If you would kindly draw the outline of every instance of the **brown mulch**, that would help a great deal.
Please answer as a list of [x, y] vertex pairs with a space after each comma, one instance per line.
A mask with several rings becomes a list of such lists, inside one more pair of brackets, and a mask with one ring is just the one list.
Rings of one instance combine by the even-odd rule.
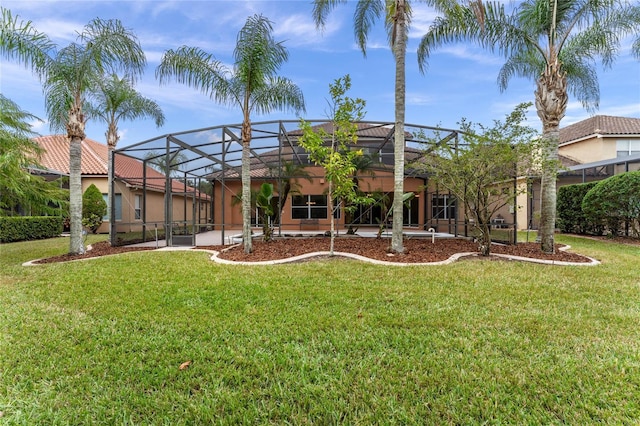
[[[334, 251], [353, 253], [376, 260], [407, 263], [422, 263], [442, 261], [457, 253], [478, 251], [477, 243], [461, 239], [437, 239], [433, 245], [430, 239], [406, 239], [402, 242], [406, 251], [402, 254], [389, 254], [390, 240], [358, 237], [338, 237], [335, 241]], [[257, 240], [253, 242], [253, 253], [245, 255], [242, 245], [232, 246], [206, 246], [197, 248], [220, 251], [229, 249], [219, 254], [220, 258], [233, 261], [253, 262], [284, 259], [312, 252], [329, 251], [330, 238], [322, 237], [313, 238], [293, 238], [277, 239], [267, 242]], [[556, 253], [551, 255], [543, 254], [538, 243], [520, 243], [515, 246], [492, 245], [492, 253], [505, 254], [523, 257], [548, 260], [589, 263], [589, 259], [578, 254], [558, 250], [562, 245], [556, 245]], [[92, 249], [81, 255], [66, 254], [39, 260], [33, 263], [52, 263], [83, 259], [135, 251], [153, 250], [153, 247], [111, 247], [107, 241], [92, 244]]]
[[[334, 251], [354, 253], [369, 258], [383, 261], [409, 263], [422, 263], [442, 261], [457, 253], [470, 252], [478, 252], [478, 245], [471, 241], [460, 239], [439, 239], [432, 243], [430, 239], [404, 239], [403, 244], [405, 252], [401, 254], [389, 254], [390, 239], [361, 238], [355, 237], [338, 237], [335, 241]], [[277, 239], [269, 242], [253, 241], [253, 253], [246, 255], [242, 245], [234, 247], [220, 254], [220, 258], [233, 261], [251, 262], [284, 259], [308, 253], [322, 251], [329, 251], [330, 238], [313, 238]], [[533, 243], [520, 243], [515, 246], [492, 245], [492, 253], [513, 255], [523, 257], [559, 261], [589, 263], [589, 259], [578, 254], [558, 250], [562, 245], [556, 245], [556, 254], [548, 255], [541, 252], [539, 244]], [[216, 250], [220, 251], [220, 246], [213, 247], [199, 247]]]

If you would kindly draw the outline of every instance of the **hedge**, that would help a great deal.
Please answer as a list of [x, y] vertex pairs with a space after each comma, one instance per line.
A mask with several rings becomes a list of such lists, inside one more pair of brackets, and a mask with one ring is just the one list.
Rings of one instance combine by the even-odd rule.
[[640, 170], [616, 175], [599, 182], [585, 194], [582, 203], [582, 209], [586, 217], [605, 226], [611, 235], [619, 235], [623, 229], [630, 231], [635, 235], [640, 232], [638, 225], [640, 218]]
[[0, 217], [0, 243], [4, 243], [31, 240], [42, 239], [55, 237], [60, 235], [63, 229], [63, 218], [59, 216], [29, 217], [21, 217], [13, 216], [11, 217]]
[[600, 235], [603, 231], [603, 228], [587, 218], [582, 209], [582, 202], [585, 195], [599, 182], [591, 182], [564, 186], [558, 188], [557, 203], [557, 226], [563, 233], [592, 234]]

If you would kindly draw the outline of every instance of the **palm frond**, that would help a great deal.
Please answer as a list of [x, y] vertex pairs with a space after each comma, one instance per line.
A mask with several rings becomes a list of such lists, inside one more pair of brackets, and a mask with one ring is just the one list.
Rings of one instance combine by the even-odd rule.
[[268, 78], [274, 75], [281, 66], [288, 58], [288, 51], [281, 42], [275, 41], [272, 34], [273, 30], [271, 21], [261, 15], [254, 15], [249, 17], [237, 36], [236, 48], [234, 49], [235, 67], [235, 75], [245, 83], [250, 90], [257, 89], [266, 82]]
[[42, 78], [45, 74], [50, 61], [50, 54], [53, 53], [55, 45], [48, 37], [47, 35], [36, 30], [32, 25], [31, 21], [23, 22], [17, 15], [13, 16], [10, 10], [0, 6], [2, 17], [2, 22], [0, 25], [0, 54], [9, 59], [15, 59], [20, 63], [32, 69]]
[[97, 18], [88, 23], [79, 37], [79, 41], [85, 46], [88, 54], [97, 68], [101, 70], [103, 74], [124, 72], [134, 78], [143, 74], [146, 66], [146, 58], [143, 50], [135, 34], [130, 30], [124, 27], [119, 20], [104, 20]]
[[335, 6], [341, 3], [346, 3], [347, 0], [314, 0], [313, 4], [313, 8], [312, 15], [316, 24], [316, 28], [324, 28], [326, 21], [328, 15]]
[[197, 90], [209, 97], [225, 104], [232, 104], [240, 101], [236, 94], [229, 90], [229, 78], [232, 74], [225, 66], [212, 55], [196, 47], [182, 46], [175, 50], [169, 50], [165, 52], [160, 64], [156, 70], [156, 77], [162, 85], [172, 81], [184, 84]]
[[[386, 12], [385, 1], [383, 0], [358, 0], [356, 4], [356, 9], [354, 13], [354, 35], [358, 45], [365, 56], [366, 56], [366, 46], [369, 34], [376, 21]], [[390, 34], [389, 27], [387, 24], [388, 33]]]
[[275, 77], [269, 79], [266, 84], [262, 89], [252, 93], [251, 104], [251, 109], [259, 114], [267, 114], [276, 110], [282, 111], [287, 110], [297, 113], [306, 111], [303, 94], [300, 88], [292, 81], [283, 77]]
[[538, 78], [543, 71], [546, 63], [543, 57], [536, 51], [528, 50], [515, 54], [509, 57], [499, 71], [497, 80], [500, 90], [504, 91], [508, 86], [509, 81], [514, 77], [522, 77], [534, 80]]

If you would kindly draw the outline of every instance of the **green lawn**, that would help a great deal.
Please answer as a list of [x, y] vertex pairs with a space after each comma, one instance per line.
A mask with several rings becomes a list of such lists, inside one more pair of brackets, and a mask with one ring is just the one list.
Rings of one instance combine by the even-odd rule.
[[[26, 260], [66, 252], [67, 239], [0, 245], [0, 424], [476, 424], [553, 424], [636, 423], [640, 417], [640, 248], [559, 236], [577, 251], [603, 261], [597, 267], [563, 267], [502, 261], [468, 261], [437, 267], [385, 267], [345, 260], [262, 267], [223, 266], [212, 263], [203, 252], [142, 252], [86, 261], [30, 267], [19, 266]], [[187, 370], [178, 369], [184, 361], [193, 361]]]

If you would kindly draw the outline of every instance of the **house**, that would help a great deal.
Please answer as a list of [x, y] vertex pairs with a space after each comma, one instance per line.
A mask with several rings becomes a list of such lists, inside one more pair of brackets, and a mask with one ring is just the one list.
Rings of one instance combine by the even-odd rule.
[[[377, 229], [380, 223], [391, 223], [387, 212], [392, 203], [394, 182], [393, 163], [394, 122], [357, 122], [357, 143], [349, 148], [362, 151], [362, 163], [354, 176], [354, 182], [361, 191], [375, 196], [379, 202], [369, 206], [357, 206], [353, 214], [340, 205], [334, 212], [330, 212], [324, 170], [310, 161], [308, 155], [297, 142], [301, 134], [298, 120], [278, 120], [265, 122], [253, 122], [250, 155], [251, 188], [256, 192], [265, 181], [274, 185], [273, 203], [276, 211], [272, 224], [282, 231], [325, 231], [329, 229], [332, 214], [339, 229], [346, 230], [352, 227]], [[242, 228], [241, 197], [241, 173], [242, 157], [241, 122], [165, 135], [116, 150], [114, 156], [118, 178], [121, 183], [139, 191], [162, 191], [160, 187], [166, 184], [164, 175], [145, 174], [150, 154], [168, 161], [180, 158], [181, 182], [200, 182], [205, 179], [211, 187], [211, 211], [208, 225], [214, 229], [236, 233]], [[640, 138], [640, 120], [614, 117], [597, 116], [561, 130], [560, 157], [567, 170], [559, 175], [559, 185], [607, 176], [604, 170], [620, 171], [638, 166], [637, 142]], [[459, 145], [459, 131], [411, 124], [405, 124], [405, 167], [404, 190], [414, 192], [415, 197], [404, 211], [403, 220], [406, 231], [433, 229], [437, 231], [466, 236], [470, 228], [464, 217], [464, 210], [453, 196], [429, 183], [429, 176], [411, 167], [412, 163], [442, 144]], [[537, 226], [536, 213], [539, 209], [539, 182], [516, 178], [506, 186], [523, 191], [516, 205], [506, 206], [495, 219], [498, 226], [521, 229]], [[175, 183], [165, 187], [173, 196], [166, 197], [165, 214], [159, 209], [153, 219], [158, 223], [182, 223], [196, 228], [201, 223], [185, 204], [190, 190], [175, 187]], [[257, 207], [252, 212], [252, 223], [258, 233], [263, 216]], [[330, 133], [330, 124], [325, 120], [317, 120], [311, 124]], [[125, 172], [125, 165], [131, 161], [139, 167], [137, 171]], [[143, 221], [148, 227], [152, 222], [148, 215]], [[603, 168], [599, 166], [601, 161], [610, 162]]]
[[[165, 195], [168, 181], [172, 192], [174, 213], [176, 217], [182, 217], [190, 223], [194, 217], [198, 223], [206, 224], [210, 218], [210, 197], [197, 190], [186, 182], [175, 178], [169, 178], [149, 165], [137, 159], [129, 157], [120, 157], [116, 163], [114, 171], [114, 193], [115, 229], [117, 233], [139, 232], [158, 227], [163, 229], [165, 225]], [[85, 137], [81, 145], [82, 152], [81, 173], [82, 188], [83, 193], [92, 183], [101, 191], [106, 202], [108, 191], [108, 149], [107, 145]], [[52, 135], [33, 138], [44, 150], [40, 163], [52, 174], [60, 176], [69, 176], [69, 142], [66, 135]], [[109, 211], [97, 232], [107, 233], [109, 229]], [[142, 182], [143, 175], [147, 180], [144, 186]]]
[[[357, 142], [350, 149], [362, 151], [361, 162], [353, 178], [359, 190], [374, 196], [379, 202], [368, 206], [356, 206], [355, 211], [347, 211], [342, 204], [330, 213], [327, 192], [328, 185], [323, 168], [312, 163], [304, 149], [297, 142], [301, 134], [298, 120], [252, 122], [252, 137], [250, 151], [251, 189], [256, 192], [265, 181], [274, 185], [273, 203], [276, 211], [272, 224], [280, 231], [323, 232], [329, 229], [332, 213], [339, 230], [343, 233], [350, 228], [377, 230], [382, 222], [390, 227], [391, 217], [387, 213], [392, 204], [394, 183], [394, 122], [357, 122]], [[167, 158], [185, 157], [182, 163], [186, 180], [205, 178], [212, 185], [212, 225], [215, 229], [237, 233], [242, 228], [241, 195], [242, 184], [241, 173], [242, 142], [240, 137], [242, 125], [237, 123], [160, 136], [115, 151], [116, 164], [122, 156], [143, 160], [151, 152]], [[407, 124], [405, 128], [405, 169], [404, 192], [414, 192], [415, 196], [404, 209], [403, 220], [406, 231], [434, 228], [438, 232], [465, 233], [464, 213], [449, 194], [428, 186], [428, 177], [420, 171], [411, 168], [410, 164], [425, 154], [425, 146], [435, 133], [441, 138], [440, 143], [455, 143], [459, 131]], [[252, 223], [258, 233], [262, 224], [262, 213], [255, 207], [252, 213]], [[331, 126], [326, 120], [311, 120], [313, 127], [330, 132]]]

